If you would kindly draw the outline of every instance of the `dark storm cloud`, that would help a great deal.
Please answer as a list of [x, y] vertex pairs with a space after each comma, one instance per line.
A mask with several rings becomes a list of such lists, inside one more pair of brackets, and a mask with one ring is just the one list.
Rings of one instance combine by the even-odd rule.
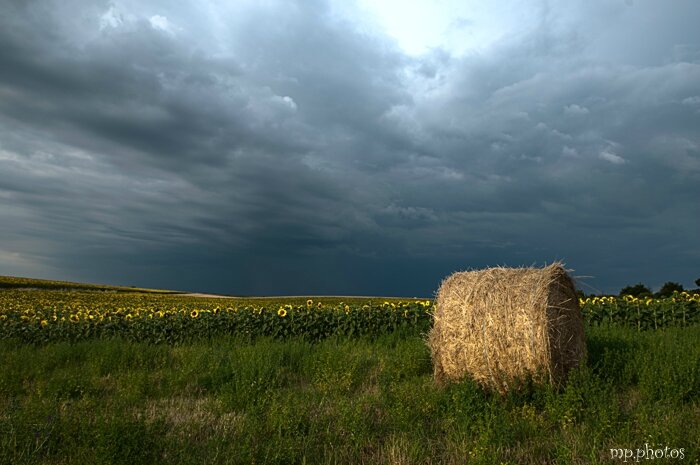
[[0, 150], [1, 272], [242, 293], [308, 292], [430, 294], [443, 275], [458, 268], [499, 264], [521, 265], [563, 259], [580, 274], [597, 276], [589, 284], [608, 291], [641, 278], [654, 286], [669, 278], [688, 284], [697, 277], [700, 182], [700, 38], [687, 19], [695, 6], [680, 1], [662, 11], [653, 3], [580, 2], [571, 9], [544, 8], [539, 25], [515, 37], [503, 39], [481, 52], [458, 57], [438, 48], [421, 57], [405, 56], [389, 38], [368, 34], [337, 16], [326, 2], [245, 3], [211, 10], [166, 2], [69, 4], [37, 1], [4, 5], [0, 33]]

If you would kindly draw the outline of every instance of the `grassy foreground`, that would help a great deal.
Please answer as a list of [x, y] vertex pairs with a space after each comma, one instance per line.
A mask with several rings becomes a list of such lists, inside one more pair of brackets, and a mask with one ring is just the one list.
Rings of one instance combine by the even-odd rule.
[[699, 463], [700, 454], [700, 326], [645, 332], [613, 327], [595, 327], [588, 330], [589, 361], [560, 393], [541, 386], [503, 398], [482, 391], [469, 381], [441, 388], [432, 383], [430, 353], [419, 336], [396, 333], [375, 340], [334, 338], [315, 343], [295, 339], [242, 341], [227, 337], [175, 346], [111, 340], [53, 343], [37, 346], [0, 340], [0, 464], [50, 463], [54, 464], [117, 463], [134, 464], [241, 463], [433, 464], [496, 463], [622, 463], [622, 459], [611, 459], [611, 448], [637, 449], [646, 447], [682, 449], [684, 458], [658, 460], [654, 463]]

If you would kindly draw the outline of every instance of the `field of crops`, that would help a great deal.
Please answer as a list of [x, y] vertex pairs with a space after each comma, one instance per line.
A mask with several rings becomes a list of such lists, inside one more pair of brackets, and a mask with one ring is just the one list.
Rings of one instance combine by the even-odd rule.
[[[177, 343], [226, 335], [254, 338], [261, 336], [284, 338], [295, 336], [316, 341], [332, 336], [377, 336], [400, 330], [422, 335], [430, 328], [432, 304], [431, 300], [369, 299], [308, 298], [286, 299], [248, 299], [234, 298], [216, 299], [154, 293], [113, 291], [101, 292], [78, 290], [39, 290], [7, 289], [0, 292], [0, 339], [14, 338], [26, 342], [73, 341], [119, 337], [136, 342]], [[585, 320], [589, 325], [612, 324], [644, 330], [672, 327], [685, 327], [700, 321], [700, 294], [677, 293], [666, 299], [623, 297], [595, 297], [580, 300]]]
[[432, 322], [433, 301], [420, 299], [325, 297], [271, 298], [201, 298], [172, 292], [0, 278], [0, 392], [0, 465], [45, 463], [176, 464], [321, 463], [464, 464], [582, 464], [609, 463], [611, 448], [664, 447], [683, 449], [685, 463], [699, 463], [700, 445], [696, 432], [700, 426], [700, 295], [680, 292], [668, 298], [594, 297], [579, 300], [586, 323], [588, 362], [574, 374], [563, 390], [537, 385], [504, 397], [485, 390], [469, 380], [443, 387], [434, 383], [432, 362], [424, 337]]
[[635, 328], [639, 330], [654, 329], [669, 327], [684, 327], [700, 322], [700, 294], [681, 292], [665, 298], [655, 298], [649, 297], [639, 298], [629, 295], [621, 297], [596, 297], [580, 299], [580, 305], [585, 319], [590, 325], [611, 324]]
[[229, 335], [251, 338], [261, 336], [281, 338], [299, 335], [312, 342], [331, 336], [377, 336], [398, 330], [425, 331], [429, 328], [431, 302], [424, 300], [368, 300], [346, 302], [334, 299], [275, 300], [194, 298], [189, 296], [82, 292], [9, 290], [0, 293], [0, 338], [15, 338], [27, 342], [74, 341], [117, 336], [135, 342], [180, 343], [198, 339]]
[[168, 290], [164, 290], [145, 288], [83, 283], [72, 282], [10, 276], [0, 276], [0, 290], [7, 289], [40, 290], [69, 290], [76, 291], [80, 290], [89, 291], [122, 292], [132, 293], [135, 292], [155, 294], [180, 294], [183, 292]]

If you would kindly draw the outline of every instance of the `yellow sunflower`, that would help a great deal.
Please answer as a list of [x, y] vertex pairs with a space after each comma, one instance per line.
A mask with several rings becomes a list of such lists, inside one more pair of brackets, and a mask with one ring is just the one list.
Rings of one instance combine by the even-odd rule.
[[283, 318], [287, 315], [287, 310], [282, 307], [280, 307], [277, 313], [278, 313], [279, 316]]

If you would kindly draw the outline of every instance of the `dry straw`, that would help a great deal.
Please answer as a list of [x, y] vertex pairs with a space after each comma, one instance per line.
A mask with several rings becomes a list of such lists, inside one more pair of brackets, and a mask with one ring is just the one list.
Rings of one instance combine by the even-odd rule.
[[434, 365], [434, 375], [438, 382], [455, 381], [469, 375], [481, 384], [503, 393], [519, 387], [528, 379], [541, 383], [561, 384], [570, 370], [578, 365], [586, 356], [583, 321], [573, 283], [560, 262], [541, 268], [496, 268], [454, 273], [443, 281], [437, 295], [433, 327], [428, 337]]

